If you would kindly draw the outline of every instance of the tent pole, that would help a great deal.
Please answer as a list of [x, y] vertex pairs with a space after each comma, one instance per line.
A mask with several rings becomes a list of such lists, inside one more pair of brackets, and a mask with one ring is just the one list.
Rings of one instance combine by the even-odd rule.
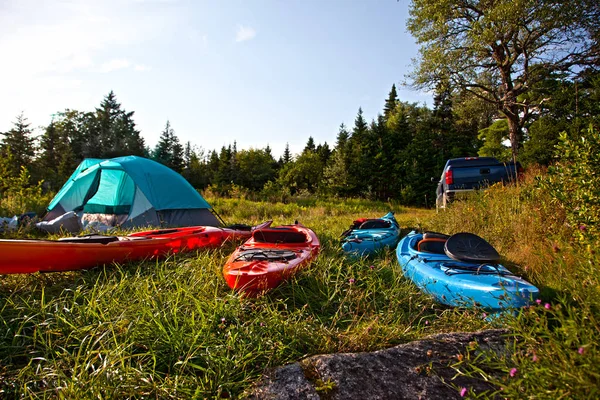
[[214, 208], [211, 208], [210, 210], [218, 219], [222, 224], [224, 228], [226, 225], [226, 224], [222, 217], [218, 214]]

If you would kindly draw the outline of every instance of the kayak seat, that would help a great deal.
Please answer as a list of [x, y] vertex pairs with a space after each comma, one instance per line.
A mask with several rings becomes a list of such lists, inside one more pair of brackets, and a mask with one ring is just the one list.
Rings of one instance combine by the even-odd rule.
[[225, 227], [225, 228], [229, 229], [246, 231], [250, 231], [252, 230], [252, 226], [244, 224], [238, 223], [234, 224], [232, 224]]
[[436, 232], [434, 232], [428, 231], [423, 233], [423, 239], [439, 238], [442, 239], [446, 240], [451, 237], [448, 235]]
[[254, 261], [283, 262], [295, 259], [297, 256], [295, 252], [287, 250], [258, 249], [257, 249], [250, 249], [241, 253], [236, 259], [236, 261]]
[[268, 230], [258, 230], [254, 231], [253, 236], [254, 241], [262, 243], [304, 243], [308, 240], [305, 234], [300, 232], [287, 230], [278, 230], [270, 229]]
[[438, 254], [445, 254], [445, 250], [444, 250], [447, 239], [443, 238], [429, 238], [420, 240], [417, 245], [417, 250], [420, 252], [424, 252]]
[[71, 237], [58, 239], [59, 242], [74, 243], [84, 243], [105, 244], [114, 242], [119, 240], [117, 236], [93, 235], [88, 235], [84, 236], [76, 237]]
[[497, 263], [501, 258], [498, 252], [484, 239], [474, 234], [466, 232], [463, 232], [452, 235], [447, 241], [445, 247], [445, 254], [455, 260], [465, 262], [488, 263]]
[[362, 223], [358, 228], [359, 229], [386, 229], [391, 227], [391, 222], [389, 221], [384, 220], [380, 219], [371, 219], [373, 220], [368, 220]]

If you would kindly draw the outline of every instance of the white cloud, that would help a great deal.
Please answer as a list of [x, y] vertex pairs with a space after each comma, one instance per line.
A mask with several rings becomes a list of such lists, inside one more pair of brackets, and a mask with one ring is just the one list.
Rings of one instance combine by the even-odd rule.
[[134, 68], [135, 71], [139, 71], [141, 72], [146, 71], [150, 71], [151, 69], [151, 67], [143, 64], [136, 64]]
[[237, 42], [241, 42], [253, 39], [256, 35], [256, 31], [255, 29], [251, 27], [247, 27], [240, 25], [239, 24], [238, 28], [235, 41]]
[[106, 73], [115, 71], [121, 69], [128, 68], [131, 64], [132, 63], [128, 60], [124, 59], [114, 59], [104, 63], [100, 66], [99, 72]]

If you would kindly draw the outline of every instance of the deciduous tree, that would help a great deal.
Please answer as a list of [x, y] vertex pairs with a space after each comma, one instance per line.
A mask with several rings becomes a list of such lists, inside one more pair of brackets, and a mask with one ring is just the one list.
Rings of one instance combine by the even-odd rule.
[[[597, 61], [597, 43], [594, 39], [599, 22], [589, 18], [590, 7], [597, 12], [599, 6], [588, 0], [563, 1], [559, 0], [412, 0], [407, 27], [420, 45], [420, 55], [415, 61], [415, 69], [412, 77], [416, 86], [433, 88], [440, 82], [448, 81], [451, 85], [468, 91], [482, 100], [493, 104], [507, 119], [513, 157], [517, 156], [523, 133], [523, 128], [529, 119], [532, 105], [523, 95], [551, 72], [560, 70], [574, 72], [573, 68]], [[491, 82], [480, 79], [488, 73], [492, 78]]]

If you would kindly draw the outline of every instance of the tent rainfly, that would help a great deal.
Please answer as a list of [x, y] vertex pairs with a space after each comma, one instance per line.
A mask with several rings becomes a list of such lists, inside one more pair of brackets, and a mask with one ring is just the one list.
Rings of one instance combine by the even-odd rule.
[[166, 166], [145, 158], [134, 156], [127, 156], [111, 159], [84, 159], [48, 206], [48, 211], [43, 220], [50, 221], [70, 211], [74, 211], [89, 221], [97, 221], [113, 226], [118, 225], [124, 228], [154, 226], [221, 226], [220, 222], [211, 211], [211, 207], [206, 201], [182, 176]]

